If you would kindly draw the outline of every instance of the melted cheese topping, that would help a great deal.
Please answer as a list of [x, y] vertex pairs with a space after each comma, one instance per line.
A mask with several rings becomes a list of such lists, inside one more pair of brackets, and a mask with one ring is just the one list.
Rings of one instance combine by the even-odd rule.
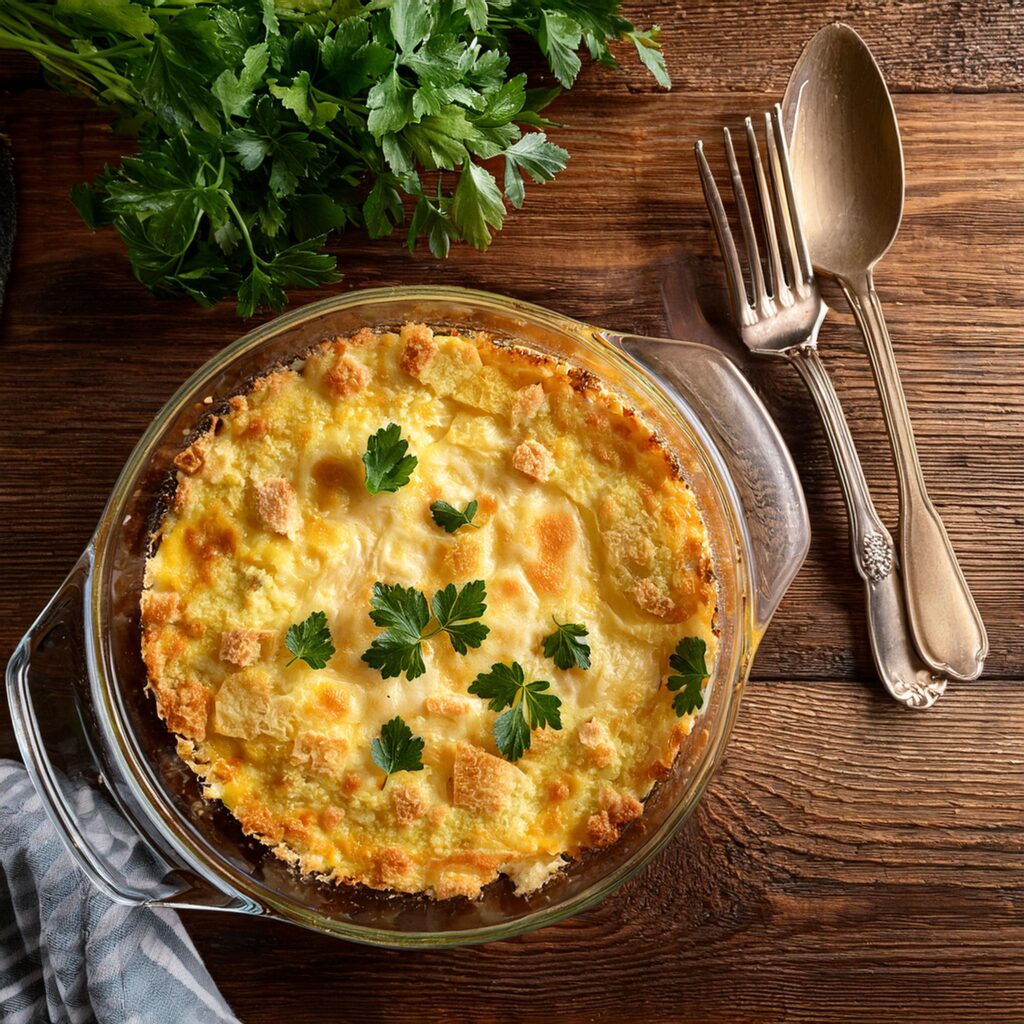
[[[160, 528], [142, 596], [143, 652], [159, 710], [210, 797], [221, 800], [250, 833], [311, 874], [402, 891], [472, 896], [502, 872], [527, 891], [542, 884], [568, 855], [613, 842], [658, 778], [666, 776], [694, 717], [676, 718], [665, 682], [670, 654], [684, 635], [704, 638], [713, 664], [716, 591], [707, 535], [695, 498], [671, 457], [646, 424], [589, 374], [527, 349], [495, 344], [485, 336], [436, 336], [422, 325], [407, 325], [400, 334], [369, 332], [324, 343], [302, 362], [268, 375], [177, 458], [178, 490]], [[429, 597], [444, 585], [485, 580], [489, 635], [480, 648], [460, 657], [443, 634], [424, 643], [425, 675], [384, 679], [360, 659], [380, 630], [368, 617], [374, 581], [414, 586]], [[535, 731], [531, 748], [515, 765], [500, 758], [491, 732], [497, 715], [467, 689], [477, 674], [515, 660], [561, 698], [562, 729]], [[409, 484], [393, 494], [368, 494], [361, 459], [369, 436], [390, 422], [398, 423], [419, 461]], [[397, 714], [424, 740], [423, 771], [385, 776], [371, 761], [371, 739]], [[316, 610], [325, 610], [336, 653], [323, 671], [289, 660], [284, 632]], [[541, 651], [553, 618], [587, 624], [592, 668], [561, 671]], [[477, 498], [476, 526], [448, 535], [434, 523], [428, 506], [439, 498], [458, 506]]]

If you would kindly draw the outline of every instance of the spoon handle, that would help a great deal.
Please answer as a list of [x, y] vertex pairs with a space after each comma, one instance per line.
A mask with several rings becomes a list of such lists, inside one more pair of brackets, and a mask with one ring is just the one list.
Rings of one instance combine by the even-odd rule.
[[801, 375], [815, 402], [824, 425], [848, 509], [854, 564], [864, 581], [869, 635], [876, 668], [887, 690], [894, 699], [912, 708], [924, 709], [933, 705], [945, 690], [946, 680], [932, 673], [916, 651], [909, 632], [901, 572], [892, 539], [874, 507], [856, 448], [833, 384], [820, 359], [815, 344], [806, 344], [786, 351], [787, 357]]
[[839, 280], [864, 336], [881, 401], [897, 470], [900, 499], [900, 536], [907, 611], [919, 653], [935, 672], [962, 680], [978, 678], [989, 648], [985, 629], [942, 522], [927, 493], [918, 458], [911, 421], [884, 317], [870, 270], [861, 279]]

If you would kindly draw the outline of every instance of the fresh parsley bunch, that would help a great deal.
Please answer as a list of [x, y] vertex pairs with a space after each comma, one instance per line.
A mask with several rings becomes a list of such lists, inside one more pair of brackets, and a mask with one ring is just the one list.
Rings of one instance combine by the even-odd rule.
[[156, 293], [188, 295], [205, 306], [237, 293], [239, 316], [284, 305], [288, 287], [309, 287], [336, 280], [336, 258], [323, 251], [328, 233], [363, 225], [373, 238], [404, 228], [410, 250], [422, 236], [435, 256], [445, 258], [452, 241], [465, 240], [483, 251], [506, 216], [506, 205], [523, 206], [526, 180], [547, 181], [564, 168], [569, 154], [545, 137], [551, 123], [539, 113], [561, 90], [528, 88], [527, 74], [510, 74], [509, 46], [519, 37], [536, 42], [562, 88], [571, 88], [581, 68], [580, 47], [606, 66], [617, 67], [609, 41], [628, 39], [660, 85], [669, 86], [656, 28], [641, 32], [619, 14], [620, 0], [139, 0], [5, 0], [0, 6], [0, 47], [34, 54], [56, 84], [87, 94], [118, 111], [120, 129], [138, 136], [138, 152], [73, 191], [73, 201], [91, 228], [110, 223], [124, 240], [136, 278]]

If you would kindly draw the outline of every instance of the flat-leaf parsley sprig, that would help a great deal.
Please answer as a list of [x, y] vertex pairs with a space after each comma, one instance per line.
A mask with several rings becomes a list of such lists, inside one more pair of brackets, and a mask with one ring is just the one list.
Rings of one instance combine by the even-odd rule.
[[[458, 589], [452, 583], [435, 593], [429, 608], [423, 594], [414, 588], [378, 582], [374, 584], [370, 615], [375, 624], [385, 628], [385, 632], [376, 638], [361, 659], [379, 671], [385, 679], [403, 674], [410, 681], [424, 674], [425, 668], [422, 653], [422, 642], [444, 632], [457, 653], [465, 655], [470, 648], [478, 648], [489, 633], [489, 627], [479, 621], [486, 610], [486, 588], [483, 580], [475, 580]], [[434, 629], [426, 631], [432, 614], [437, 623]]]
[[476, 529], [481, 528], [472, 522], [478, 509], [478, 503], [475, 499], [468, 502], [464, 511], [460, 511], [455, 507], [445, 501], [439, 500], [432, 503], [430, 507], [433, 520], [440, 527], [450, 534], [455, 532], [462, 526], [471, 526]]
[[409, 442], [401, 438], [401, 429], [398, 424], [391, 423], [368, 438], [367, 448], [362, 458], [365, 468], [365, 486], [371, 494], [396, 491], [410, 482], [412, 473], [418, 464], [418, 457], [408, 454]]
[[705, 658], [707, 645], [703, 639], [695, 637], [688, 637], [681, 639], [669, 660], [670, 666], [676, 673], [668, 676], [667, 688], [676, 694], [674, 701], [674, 708], [678, 717], [700, 710], [704, 702], [703, 684], [709, 675]]
[[380, 738], [373, 738], [371, 746], [371, 757], [375, 764], [386, 773], [380, 788], [384, 789], [390, 776], [396, 772], [402, 771], [413, 772], [423, 770], [424, 766], [421, 757], [424, 746], [424, 739], [414, 735], [409, 727], [399, 715], [382, 726]]
[[491, 710], [498, 711], [508, 708], [495, 722], [493, 732], [498, 749], [509, 762], [518, 761], [530, 747], [532, 730], [547, 726], [559, 731], [562, 727], [560, 713], [561, 699], [549, 692], [550, 682], [543, 680], [527, 682], [523, 668], [514, 661], [510, 666], [502, 663], [494, 664], [489, 672], [479, 674], [467, 691], [486, 699]]
[[[438, 259], [459, 239], [485, 250], [511, 208], [523, 206], [525, 181], [547, 182], [565, 167], [570, 154], [546, 138], [553, 124], [540, 113], [561, 90], [531, 88], [527, 74], [510, 75], [510, 50], [525, 40], [535, 42], [561, 86], [571, 89], [581, 69], [580, 46], [604, 66], [618, 67], [609, 44], [627, 40], [660, 85], [670, 87], [656, 27], [642, 32], [620, 14], [620, 0], [453, 0], [443, 3], [420, 0], [215, 0], [59, 0], [5, 0], [0, 5], [0, 50], [18, 50], [36, 57], [52, 81], [114, 110], [121, 134], [137, 136], [137, 152], [74, 190], [73, 200], [90, 227], [112, 225], [124, 241], [136, 278], [156, 293], [186, 295], [207, 306], [237, 294], [239, 316], [284, 305], [286, 287], [312, 287], [336, 279], [336, 257], [323, 251], [328, 234], [363, 226], [373, 238], [402, 231], [411, 250], [422, 237]], [[504, 164], [500, 183], [484, 163], [493, 160]]]
[[302, 660], [311, 668], [319, 670], [324, 668], [336, 652], [327, 622], [325, 611], [313, 611], [302, 623], [291, 625], [285, 635], [285, 646], [294, 656], [287, 662], [286, 668], [297, 660]]
[[556, 627], [556, 631], [543, 639], [543, 651], [545, 656], [551, 658], [559, 669], [567, 670], [576, 667], [585, 670], [590, 667], [590, 647], [582, 638], [588, 636], [588, 631], [585, 625], [580, 623], [560, 623], [552, 617]]

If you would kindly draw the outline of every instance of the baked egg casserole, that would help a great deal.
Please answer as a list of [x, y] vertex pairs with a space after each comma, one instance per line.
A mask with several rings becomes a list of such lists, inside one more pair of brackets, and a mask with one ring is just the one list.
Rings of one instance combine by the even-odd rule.
[[487, 335], [407, 324], [397, 332], [369, 329], [323, 342], [303, 357], [258, 379], [214, 414], [175, 460], [176, 489], [154, 532], [141, 601], [142, 653], [157, 709], [209, 798], [221, 801], [245, 830], [303, 872], [333, 881], [444, 898], [479, 896], [482, 887], [505, 874], [521, 893], [535, 890], [580, 852], [614, 843], [659, 779], [667, 777], [705, 702], [716, 653], [716, 586], [712, 552], [698, 502], [666, 443], [593, 374], [536, 350]]

